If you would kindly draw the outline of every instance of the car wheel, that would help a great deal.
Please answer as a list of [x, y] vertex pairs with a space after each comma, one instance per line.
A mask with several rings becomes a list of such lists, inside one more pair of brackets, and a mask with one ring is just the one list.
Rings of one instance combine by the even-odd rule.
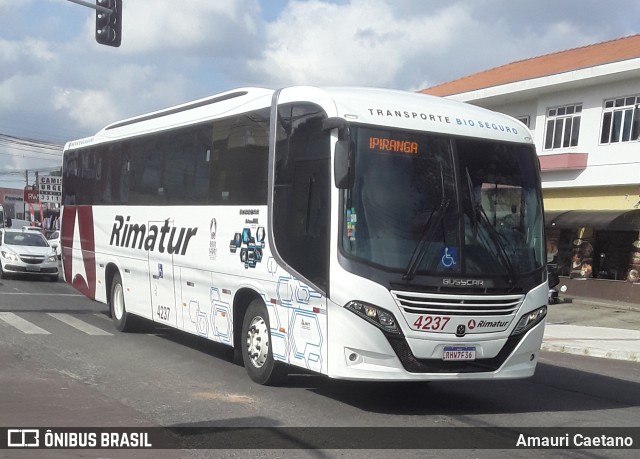
[[286, 374], [284, 364], [275, 361], [273, 357], [271, 342], [269, 320], [267, 308], [261, 300], [257, 299], [250, 303], [243, 320], [241, 345], [243, 362], [249, 376], [254, 382], [264, 385], [272, 385], [276, 384], [282, 380]]
[[124, 291], [121, 277], [119, 273], [116, 273], [112, 281], [109, 306], [112, 318], [115, 326], [119, 331], [126, 332], [134, 331], [137, 327], [136, 318], [127, 312], [124, 295]]
[[0, 279], [5, 279], [9, 276], [7, 274], [3, 269], [2, 264], [0, 262]]

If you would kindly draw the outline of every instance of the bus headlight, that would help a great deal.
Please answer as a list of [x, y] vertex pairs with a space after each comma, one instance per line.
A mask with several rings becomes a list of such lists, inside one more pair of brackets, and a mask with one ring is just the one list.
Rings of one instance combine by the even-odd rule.
[[513, 331], [511, 336], [521, 334], [527, 331], [543, 320], [547, 313], [547, 306], [543, 306], [539, 308], [528, 313], [521, 317], [519, 321]]
[[381, 308], [367, 303], [356, 301], [351, 301], [344, 307], [353, 312], [384, 331], [395, 334], [402, 335], [402, 333], [394, 316], [392, 313]]

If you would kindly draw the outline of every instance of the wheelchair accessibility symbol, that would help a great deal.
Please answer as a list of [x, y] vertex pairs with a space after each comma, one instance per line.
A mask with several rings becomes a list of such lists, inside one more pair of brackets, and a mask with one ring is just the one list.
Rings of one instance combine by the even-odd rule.
[[458, 260], [457, 247], [444, 247], [440, 253], [440, 265], [446, 268], [450, 268], [457, 265]]

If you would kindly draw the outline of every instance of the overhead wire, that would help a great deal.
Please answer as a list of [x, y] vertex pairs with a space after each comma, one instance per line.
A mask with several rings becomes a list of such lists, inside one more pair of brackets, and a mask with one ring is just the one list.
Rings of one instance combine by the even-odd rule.
[[41, 154], [54, 155], [60, 156], [63, 148], [63, 145], [35, 139], [22, 138], [0, 133], [0, 145], [6, 145], [16, 149], [29, 151], [38, 150], [37, 152]]
[[5, 169], [0, 171], [1, 182], [7, 184], [12, 184], [22, 182], [29, 179], [26, 171], [37, 173], [48, 173], [61, 168], [63, 145], [49, 141], [45, 141], [31, 138], [24, 138], [0, 133], [0, 155], [16, 158], [21, 158], [43, 162], [56, 162], [61, 165], [56, 167], [39, 167], [19, 169]]
[[[23, 138], [0, 133], [0, 149], [3, 145], [5, 151], [0, 151], [0, 155], [42, 160], [43, 161], [61, 161], [62, 155], [63, 145], [47, 141], [27, 138]], [[15, 151], [8, 151], [10, 149]]]

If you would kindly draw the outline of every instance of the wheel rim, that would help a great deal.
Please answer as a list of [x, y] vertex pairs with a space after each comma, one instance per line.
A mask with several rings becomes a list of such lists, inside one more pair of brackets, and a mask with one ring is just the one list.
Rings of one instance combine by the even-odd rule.
[[252, 319], [248, 329], [246, 338], [247, 342], [247, 353], [252, 364], [257, 368], [261, 368], [265, 363], [267, 359], [269, 350], [269, 336], [266, 322], [261, 316], [257, 316]]
[[124, 299], [122, 285], [118, 283], [114, 286], [113, 299], [113, 309], [115, 317], [119, 320], [123, 317], [124, 311]]

